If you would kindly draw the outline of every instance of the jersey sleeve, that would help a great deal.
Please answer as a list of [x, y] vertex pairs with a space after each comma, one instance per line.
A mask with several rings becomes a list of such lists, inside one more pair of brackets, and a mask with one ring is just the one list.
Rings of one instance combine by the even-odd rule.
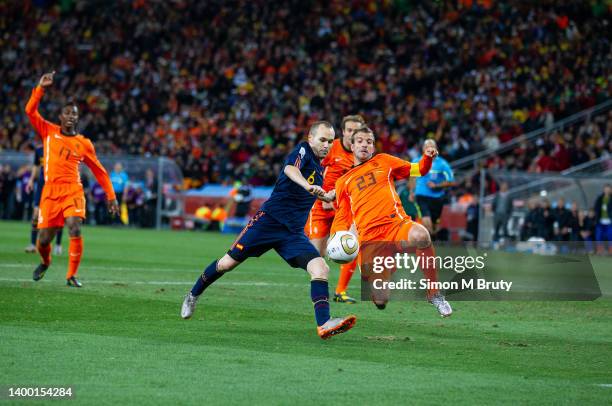
[[443, 172], [445, 179], [445, 181], [449, 182], [453, 182], [455, 181], [454, 174], [452, 170], [452, 169], [448, 163], [445, 163], [444, 171]]
[[338, 231], [348, 231], [353, 223], [352, 213], [350, 204], [350, 200], [342, 181], [340, 178], [336, 184], [336, 199], [337, 209], [334, 216], [334, 220], [330, 231], [332, 235]]
[[285, 165], [291, 165], [296, 167], [300, 169], [305, 165], [310, 158], [308, 154], [304, 145], [300, 145], [293, 150], [288, 156], [285, 161]]
[[87, 145], [87, 149], [84, 156], [84, 162], [90, 169], [96, 178], [98, 182], [105, 192], [108, 200], [115, 200], [116, 196], [109, 176], [107, 172], [98, 159], [93, 145], [89, 140], [86, 145]]
[[29, 100], [26, 106], [25, 111], [31, 123], [35, 129], [42, 139], [48, 136], [49, 128], [53, 126], [53, 124], [47, 121], [42, 117], [38, 111], [39, 102], [44, 94], [44, 90], [41, 86], [36, 86], [33, 90]]
[[391, 167], [393, 176], [395, 180], [404, 179], [411, 177], [420, 177], [426, 175], [431, 168], [432, 162], [432, 158], [424, 154], [418, 163], [412, 163], [390, 155], [385, 154], [385, 163]]

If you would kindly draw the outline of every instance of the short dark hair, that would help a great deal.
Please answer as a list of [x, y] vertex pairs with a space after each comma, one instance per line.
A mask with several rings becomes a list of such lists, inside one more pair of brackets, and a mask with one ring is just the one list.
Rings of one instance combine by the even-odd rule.
[[62, 109], [62, 110], [67, 107], [76, 107], [78, 110], [78, 106], [77, 102], [71, 99], [69, 99], [63, 104]]
[[374, 132], [367, 126], [363, 126], [355, 130], [351, 136], [351, 143], [352, 145], [355, 141], [355, 136], [360, 133], [364, 133], [372, 135], [374, 138], [375, 140], [376, 138]]
[[315, 133], [317, 129], [321, 126], [332, 129], [333, 131], [333, 126], [329, 121], [323, 120], [319, 120], [321, 121], [317, 121], [312, 124], [309, 130], [309, 135], [311, 135]]
[[349, 115], [342, 118], [341, 127], [343, 131], [347, 122], [356, 122], [364, 126], [366, 125], [364, 118], [360, 115]]

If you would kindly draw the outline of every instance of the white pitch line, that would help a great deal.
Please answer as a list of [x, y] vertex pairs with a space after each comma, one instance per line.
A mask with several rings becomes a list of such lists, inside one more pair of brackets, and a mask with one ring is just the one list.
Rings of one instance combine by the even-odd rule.
[[[120, 271], [133, 271], [156, 272], [190, 272], [201, 273], [203, 269], [176, 268], [168, 267], [164, 268], [146, 267], [126, 267], [98, 266], [88, 266], [81, 266], [82, 269], [100, 270], [105, 271], [105, 270]], [[268, 267], [264, 266], [254, 266], [249, 263], [249, 271], [255, 272], [259, 275], [278, 275], [278, 272], [283, 272], [274, 270], [275, 271], [270, 272]], [[3, 268], [21, 268], [32, 269], [36, 264], [12, 263], [8, 263], [4, 264], [0, 263], [0, 271]]]
[[[128, 285], [132, 284], [137, 285], [172, 285], [189, 286], [193, 285], [193, 282], [167, 281], [133, 281], [125, 280], [127, 281], [107, 280], [84, 280], [88, 284], [107, 284], [112, 285], [116, 284], [123, 285]], [[224, 281], [222, 282], [216, 283], [221, 286], [245, 286], [268, 287], [304, 287], [300, 284], [294, 284], [270, 282], [235, 282]], [[0, 278], [0, 282], [34, 282], [32, 279], [18, 278]], [[58, 282], [55, 280], [42, 280], [38, 282]]]
[[[105, 270], [128, 271], [148, 271], [157, 272], [178, 271], [182, 271], [191, 272], [195, 270], [184, 268], [160, 268], [126, 267], [116, 267], [94, 266], [86, 266], [87, 269], [96, 270]], [[9, 263], [7, 264], [0, 264], [0, 268], [31, 268], [34, 266], [30, 264], [14, 263]]]
[[597, 386], [601, 387], [612, 388], [612, 384], [594, 384]]

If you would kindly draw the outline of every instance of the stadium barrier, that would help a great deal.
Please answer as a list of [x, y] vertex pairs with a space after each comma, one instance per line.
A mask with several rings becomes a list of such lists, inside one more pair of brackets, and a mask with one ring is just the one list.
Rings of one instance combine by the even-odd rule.
[[529, 206], [539, 203], [546, 199], [551, 203], [551, 208], [555, 208], [556, 202], [560, 199], [565, 199], [566, 207], [575, 203], [580, 211], [584, 211], [593, 207], [595, 200], [602, 192], [604, 185], [610, 183], [612, 172], [612, 157], [603, 157], [557, 174], [553, 173], [539, 174], [523, 172], [491, 171], [481, 170], [481, 187], [479, 201], [479, 215], [478, 240], [481, 245], [486, 245], [492, 243], [495, 230], [493, 206], [493, 201], [500, 192], [486, 196], [484, 190], [485, 178], [490, 178], [499, 185], [505, 182], [509, 187], [507, 197], [511, 202], [511, 212], [508, 218], [507, 226], [508, 236], [514, 240], [520, 240], [521, 230], [525, 222], [525, 218], [529, 211]]

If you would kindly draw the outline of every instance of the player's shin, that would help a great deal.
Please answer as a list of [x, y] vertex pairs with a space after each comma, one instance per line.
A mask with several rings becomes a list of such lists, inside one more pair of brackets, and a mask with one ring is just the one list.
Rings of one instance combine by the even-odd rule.
[[70, 279], [77, 274], [81, 259], [83, 250], [83, 241], [81, 236], [76, 237], [70, 237], [69, 248], [69, 253], [68, 270], [66, 275], [66, 279]]
[[51, 262], [51, 244], [47, 244], [45, 245], [41, 244], [40, 240], [38, 240], [37, 245], [37, 249], [41, 257], [41, 263], [45, 265], [45, 266], [49, 266]]
[[37, 242], [38, 233], [37, 222], [37, 218], [35, 218], [32, 220], [31, 227], [31, 245], [35, 246]]
[[218, 259], [209, 264], [203, 273], [199, 276], [194, 285], [191, 291], [193, 296], [198, 296], [202, 294], [204, 290], [222, 276], [223, 272], [218, 271]]
[[325, 324], [330, 318], [329, 291], [327, 280], [319, 279], [311, 279], [311, 298], [313, 303], [316, 321], [318, 326]]
[[342, 264], [340, 267], [340, 273], [338, 282], [335, 291], [336, 294], [341, 294], [342, 292], [346, 292], [351, 279], [356, 268], [357, 262], [357, 258], [351, 262], [346, 264]]
[[[416, 251], [417, 257], [420, 258], [421, 264], [421, 269], [426, 279], [428, 279], [432, 282], [437, 282], [437, 271], [435, 265], [435, 251], [432, 243], [428, 247], [424, 248], [417, 248]], [[431, 288], [433, 289], [428, 289], [427, 294], [429, 300], [434, 294], [438, 293], [438, 289]]]

